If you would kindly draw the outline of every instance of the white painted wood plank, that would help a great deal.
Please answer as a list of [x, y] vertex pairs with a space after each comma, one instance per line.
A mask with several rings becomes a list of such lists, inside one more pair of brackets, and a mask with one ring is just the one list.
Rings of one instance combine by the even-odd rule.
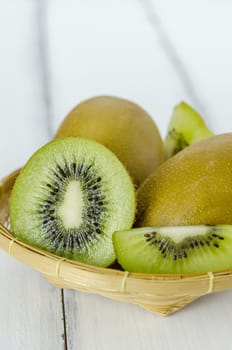
[[42, 97], [38, 44], [36, 16], [36, 8], [35, 3], [30, 5], [26, 0], [14, 1], [1, 0], [0, 23], [0, 47], [1, 51], [0, 60], [0, 120], [1, 124], [0, 175], [1, 177], [10, 171], [22, 165], [31, 154], [31, 153], [48, 140], [47, 130], [45, 126], [45, 113], [44, 104]]
[[111, 94], [130, 99], [142, 105], [159, 123], [162, 133], [166, 132], [166, 127], [173, 106], [182, 99], [191, 101], [191, 97], [186, 92], [183, 85], [165, 54], [159, 45], [159, 37], [146, 20], [143, 9], [139, 3], [132, 0], [115, 0], [110, 2], [106, 0], [92, 1], [69, 0], [65, 3], [60, 0], [50, 1], [48, 17], [49, 34], [48, 38], [49, 44], [52, 98], [53, 104], [54, 130], [64, 116], [75, 104], [88, 97], [100, 94]]
[[46, 349], [50, 350], [57, 349], [63, 349], [63, 328], [61, 302], [61, 296], [60, 291], [47, 282], [40, 274], [28, 267], [16, 261], [4, 253], [0, 252], [0, 281], [1, 285], [0, 294], [0, 332], [1, 350], [13, 349], [18, 350], [37, 350]]
[[[43, 93], [41, 86], [40, 67], [38, 45], [36, 13], [37, 11], [36, 2], [29, 2], [25, 0], [16, 1], [0, 0], [0, 27], [0, 116], [1, 126], [0, 149], [0, 177], [4, 176], [11, 171], [22, 165], [33, 152], [48, 139], [44, 108]], [[61, 298], [60, 291], [51, 286], [39, 273], [21, 264], [0, 250], [0, 349], [5, 350], [20, 350], [63, 349], [63, 328]]]
[[[142, 2], [124, 1], [69, 1], [65, 3], [59, 0], [50, 2], [48, 16], [50, 64], [52, 93], [53, 125], [54, 131], [66, 113], [81, 100], [97, 94], [112, 94], [131, 99], [139, 103], [152, 114], [164, 135], [173, 105], [184, 99], [191, 103], [196, 100], [191, 93], [191, 89], [186, 89], [186, 82], [167, 54], [168, 53], [162, 42], [163, 37], [158, 28], [148, 19], [147, 7], [142, 6]], [[118, 303], [93, 295], [69, 291], [65, 291], [65, 299], [68, 345], [70, 350], [77, 349], [85, 350], [128, 349], [184, 349], [197, 350], [208, 349], [229, 348], [230, 341], [229, 337], [232, 314], [229, 307], [231, 303], [232, 291], [209, 296], [197, 301], [182, 311], [168, 318], [162, 318], [133, 305]], [[213, 91], [213, 95], [205, 95], [203, 89], [199, 89], [198, 80], [195, 87], [195, 72], [190, 74], [199, 103], [196, 107], [204, 106], [204, 111], [211, 111], [215, 105], [215, 95], [220, 94], [221, 85], [208, 86], [213, 82], [208, 79], [207, 65], [200, 66], [197, 75], [203, 76], [201, 83]], [[169, 1], [163, 11], [171, 16], [174, 12], [176, 30], [184, 32], [181, 19], [178, 15], [184, 5], [184, 1], [179, 1], [178, 11], [173, 6], [168, 9]], [[217, 129], [222, 123], [221, 117], [211, 121], [207, 113], [208, 121]], [[193, 43], [200, 42], [203, 46], [200, 31], [193, 41], [189, 27], [188, 32]], [[210, 21], [208, 31], [215, 31], [214, 23]], [[224, 117], [223, 124], [226, 130], [229, 122]], [[182, 45], [176, 47], [178, 54], [182, 53]], [[223, 65], [223, 56], [217, 60]], [[229, 110], [229, 101], [224, 108]], [[187, 73], [189, 63], [185, 61]], [[199, 11], [200, 3], [194, 12]], [[226, 74], [223, 78], [226, 85]], [[185, 19], [186, 26], [189, 19]], [[161, 0], [156, 2], [161, 5]]]
[[168, 317], [164, 317], [156, 315], [144, 310], [138, 306], [126, 303], [113, 301], [99, 296], [85, 294], [68, 290], [66, 294], [67, 329], [69, 349], [94, 350], [126, 350], [130, 349], [141, 350], [153, 349], [168, 350], [200, 350], [207, 349], [216, 350], [220, 347], [222, 349], [230, 349], [231, 310], [230, 309], [232, 292], [228, 291], [208, 296], [198, 300], [181, 311]]
[[232, 27], [232, 2], [225, 0], [220, 1], [198, 0], [192, 2], [181, 0], [174, 1], [168, 0], [161, 1], [149, 0], [144, 0], [148, 7], [152, 6], [162, 24], [163, 29], [168, 33], [169, 37], [183, 64], [186, 68], [190, 77], [194, 81], [195, 89], [203, 102], [207, 120], [215, 133], [220, 133], [232, 131], [231, 113], [232, 85], [232, 71], [231, 67], [232, 57], [232, 43], [231, 39]]

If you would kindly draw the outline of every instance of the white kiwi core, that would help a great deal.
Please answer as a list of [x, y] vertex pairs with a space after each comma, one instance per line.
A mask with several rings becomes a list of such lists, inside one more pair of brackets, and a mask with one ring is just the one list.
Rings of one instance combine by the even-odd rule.
[[58, 215], [62, 221], [63, 224], [66, 229], [78, 228], [81, 225], [82, 221], [82, 214], [84, 206], [84, 204], [81, 186], [79, 181], [71, 181], [67, 186], [65, 195], [63, 200], [58, 209]]
[[164, 229], [160, 228], [159, 231], [161, 233], [165, 236], [167, 236], [171, 238], [175, 243], [178, 243], [187, 238], [193, 237], [199, 235], [205, 235], [209, 232], [210, 228], [210, 227], [202, 225], [198, 225], [194, 226], [180, 226], [176, 228], [177, 227], [165, 227]]

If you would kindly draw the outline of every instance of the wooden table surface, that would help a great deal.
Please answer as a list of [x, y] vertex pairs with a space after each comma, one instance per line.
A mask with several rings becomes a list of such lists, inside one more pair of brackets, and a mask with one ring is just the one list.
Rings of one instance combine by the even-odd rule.
[[[51, 138], [62, 119], [73, 106], [82, 100], [94, 95], [109, 94], [128, 98], [140, 104], [151, 114], [158, 125], [163, 136], [174, 105], [182, 100], [189, 102], [201, 112], [211, 129], [216, 133], [232, 130], [231, 110], [232, 92], [232, 2], [225, 0], [218, 1], [202, 0], [189, 1], [179, 0], [110, 0], [66, 0], [0, 0], [0, 115], [1, 125], [0, 148], [0, 177], [4, 176], [25, 163], [32, 153]], [[173, 350], [232, 349], [230, 334], [232, 321], [232, 291], [209, 295], [195, 302], [178, 313], [166, 318], [151, 313], [133, 305], [112, 301], [99, 296], [72, 291], [56, 289], [38, 273], [0, 251], [0, 350], [7, 350], [109, 350], [143, 350], [156, 349]]]

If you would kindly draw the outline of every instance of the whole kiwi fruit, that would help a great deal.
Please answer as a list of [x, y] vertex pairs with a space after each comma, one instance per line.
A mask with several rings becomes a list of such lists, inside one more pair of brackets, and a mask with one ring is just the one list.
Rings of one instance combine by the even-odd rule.
[[77, 136], [92, 139], [102, 144], [111, 150], [119, 159], [124, 165], [132, 178], [135, 185], [140, 185], [153, 170], [163, 162], [164, 158], [164, 147], [157, 126], [150, 116], [140, 106], [125, 99], [109, 96], [99, 96], [89, 99], [79, 104], [69, 113], [60, 126], [54, 138], [61, 138], [69, 136]]
[[196, 143], [183, 150], [162, 164], [142, 185], [137, 192], [138, 202], [138, 213], [136, 226], [165, 226], [194, 225], [207, 224], [211, 225], [224, 224], [232, 224], [232, 132], [211, 137]]

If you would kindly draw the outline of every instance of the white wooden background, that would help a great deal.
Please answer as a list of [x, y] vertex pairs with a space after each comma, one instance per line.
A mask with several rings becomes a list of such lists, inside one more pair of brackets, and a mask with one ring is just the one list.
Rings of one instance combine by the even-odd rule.
[[[99, 94], [113, 94], [134, 100], [152, 114], [164, 135], [173, 105], [184, 99], [194, 105], [203, 114], [209, 125], [217, 133], [232, 130], [231, 112], [232, 92], [232, 1], [226, 0], [74, 0], [0, 0], [0, 176], [2, 177], [23, 164], [34, 151], [50, 139], [64, 116], [78, 101]], [[172, 350], [231, 349], [232, 291], [208, 296], [196, 301], [182, 311], [167, 318], [162, 318], [135, 306], [109, 300], [98, 296], [69, 291], [60, 291], [52, 286], [37, 272], [0, 252], [0, 350], [51, 350], [55, 349], [82, 350], [140, 350], [157, 349]]]

